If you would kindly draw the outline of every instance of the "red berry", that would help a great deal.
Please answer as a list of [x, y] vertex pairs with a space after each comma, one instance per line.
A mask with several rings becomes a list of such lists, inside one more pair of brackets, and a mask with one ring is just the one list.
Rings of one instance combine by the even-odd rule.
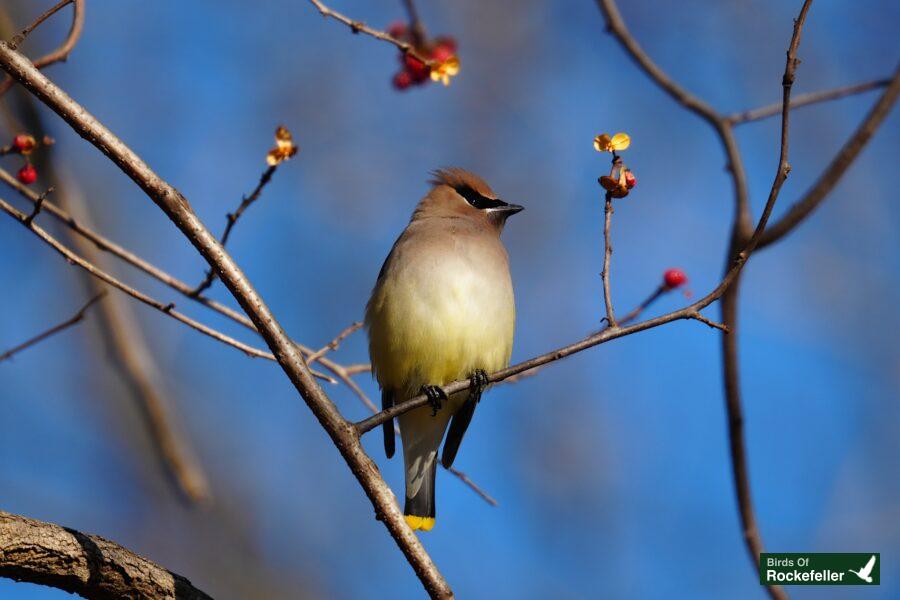
[[455, 55], [455, 50], [449, 46], [444, 44], [437, 44], [433, 49], [431, 53], [431, 58], [439, 62], [445, 62]]
[[418, 83], [424, 82], [429, 79], [430, 68], [424, 63], [410, 54], [405, 54], [404, 57], [405, 70], [409, 73], [413, 82]]
[[17, 173], [17, 179], [22, 183], [26, 185], [32, 184], [36, 181], [37, 177], [37, 172], [35, 168], [32, 164], [28, 163], [20, 169]]
[[634, 188], [636, 185], [636, 178], [631, 170], [625, 170], [625, 183], [627, 188], [630, 189]]
[[399, 90], [404, 90], [408, 88], [413, 82], [412, 77], [409, 72], [405, 71], [399, 71], [393, 78], [392, 83], [395, 88]]
[[403, 39], [406, 35], [408, 31], [407, 24], [401, 21], [394, 21], [388, 28], [388, 34], [397, 39]]
[[672, 268], [665, 271], [663, 277], [664, 284], [666, 288], [671, 289], [677, 288], [687, 283], [687, 275], [680, 269], [676, 268]]

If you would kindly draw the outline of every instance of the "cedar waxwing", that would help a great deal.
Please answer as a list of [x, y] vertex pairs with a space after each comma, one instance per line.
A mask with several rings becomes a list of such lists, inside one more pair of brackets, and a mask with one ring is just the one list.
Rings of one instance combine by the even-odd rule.
[[[372, 367], [381, 389], [383, 409], [425, 392], [432, 403], [399, 416], [406, 486], [405, 516], [412, 529], [431, 530], [435, 521], [435, 484], [437, 451], [452, 416], [452, 420], [441, 458], [444, 467], [451, 465], [486, 384], [486, 374], [508, 366], [514, 334], [515, 306], [507, 254], [499, 236], [507, 218], [523, 208], [500, 200], [481, 178], [458, 167], [434, 172], [433, 188], [418, 204], [405, 231], [398, 237], [381, 269], [365, 313]], [[447, 399], [438, 387], [465, 377], [471, 379], [472, 387]], [[395, 449], [394, 422], [384, 423], [384, 446], [390, 459]]]

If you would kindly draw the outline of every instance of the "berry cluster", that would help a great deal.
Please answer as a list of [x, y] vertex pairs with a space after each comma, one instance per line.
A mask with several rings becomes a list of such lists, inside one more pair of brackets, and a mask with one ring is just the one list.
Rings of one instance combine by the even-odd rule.
[[10, 145], [0, 148], [0, 154], [18, 154], [24, 158], [25, 163], [17, 172], [16, 177], [22, 184], [30, 185], [36, 182], [38, 174], [30, 159], [32, 152], [40, 146], [48, 146], [54, 143], [52, 139], [46, 136], [39, 142], [31, 135], [22, 133], [15, 136]]
[[[388, 33], [394, 38], [415, 45], [416, 53], [439, 65], [453, 64], [456, 60], [457, 44], [454, 38], [447, 36], [437, 37], [433, 41], [419, 44], [410, 27], [405, 22], [395, 22], [388, 29]], [[392, 83], [395, 88], [402, 91], [414, 86], [422, 85], [431, 80], [441, 80], [441, 78], [435, 78], [432, 67], [406, 52], [402, 52], [398, 55], [402, 69], [393, 76]]]

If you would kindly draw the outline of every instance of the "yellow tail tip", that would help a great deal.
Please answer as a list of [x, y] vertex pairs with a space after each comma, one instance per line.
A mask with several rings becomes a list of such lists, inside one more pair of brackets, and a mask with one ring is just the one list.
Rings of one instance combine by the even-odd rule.
[[403, 515], [408, 525], [414, 530], [430, 531], [433, 527], [435, 523], [435, 517], [425, 517], [410, 515]]

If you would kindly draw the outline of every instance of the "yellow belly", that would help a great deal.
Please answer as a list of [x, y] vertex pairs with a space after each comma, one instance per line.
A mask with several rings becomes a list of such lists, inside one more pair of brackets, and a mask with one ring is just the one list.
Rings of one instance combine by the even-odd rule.
[[376, 288], [367, 314], [370, 342], [370, 353], [376, 375], [382, 387], [410, 393], [417, 392], [422, 385], [441, 385], [467, 377], [478, 368], [491, 373], [508, 365], [513, 341], [515, 312], [511, 283], [507, 272], [484, 272], [465, 260], [457, 260], [441, 264], [438, 268], [410, 268], [386, 278]]

